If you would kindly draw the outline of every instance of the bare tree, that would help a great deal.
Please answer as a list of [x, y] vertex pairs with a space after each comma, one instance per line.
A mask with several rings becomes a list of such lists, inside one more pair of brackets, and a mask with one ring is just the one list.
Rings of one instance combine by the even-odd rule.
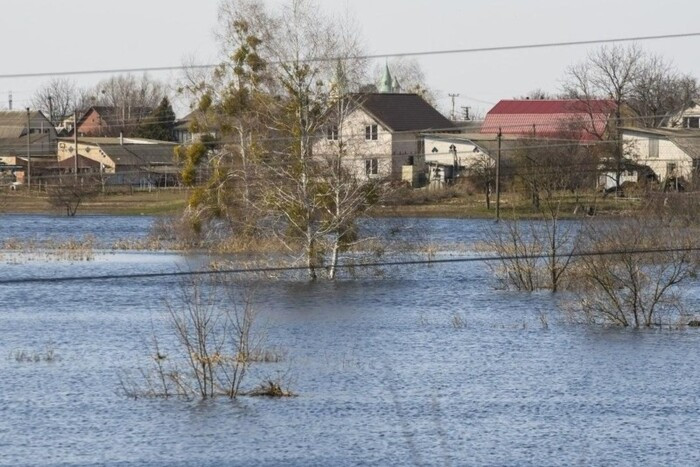
[[[621, 177], [625, 169], [624, 152], [618, 129], [623, 125], [623, 106], [631, 97], [636, 83], [642, 71], [645, 58], [644, 52], [636, 43], [628, 46], [616, 45], [604, 46], [589, 53], [585, 61], [570, 67], [567, 71], [564, 86], [565, 94], [578, 100], [583, 108], [588, 108], [589, 120], [585, 126], [597, 140], [610, 139], [617, 142], [610, 145], [608, 153], [600, 162], [610, 171], [615, 173], [616, 190], [620, 192]], [[611, 111], [613, 117], [604, 128], [596, 124], [594, 116], [601, 111], [598, 99], [609, 99], [613, 105]]]
[[[589, 107], [589, 121], [583, 122], [595, 138], [601, 141], [610, 140], [611, 145], [601, 146], [607, 154], [601, 154], [601, 163], [606, 170], [614, 175], [617, 193], [621, 193], [620, 181], [623, 172], [628, 169], [627, 155], [617, 129], [628, 123], [634, 126], [657, 127], [665, 123], [670, 114], [679, 111], [697, 95], [698, 89], [696, 78], [678, 72], [673, 64], [662, 57], [646, 52], [635, 43], [627, 46], [619, 45], [605, 46], [591, 52], [584, 61], [570, 67], [567, 71], [563, 88], [565, 96], [579, 100], [581, 107]], [[594, 123], [595, 115], [600, 112], [600, 104], [596, 99], [607, 99], [613, 103], [612, 117], [604, 128]]]
[[647, 55], [635, 81], [630, 97], [627, 102], [640, 118], [640, 126], [652, 128], [658, 127], [666, 123], [670, 115], [680, 111], [692, 101], [698, 94], [698, 87], [697, 80], [692, 76], [679, 73], [673, 64], [656, 55]]
[[476, 157], [473, 161], [466, 169], [466, 173], [467, 179], [474, 183], [477, 186], [481, 187], [485, 196], [485, 201], [487, 210], [491, 210], [491, 194], [494, 188], [496, 180], [496, 164], [491, 156], [483, 153]]
[[74, 82], [68, 79], [62, 78], [55, 78], [41, 86], [35, 93], [32, 99], [32, 106], [36, 109], [42, 111], [47, 118], [56, 126], [60, 124], [64, 119], [72, 114], [77, 107], [80, 91]]
[[[257, 313], [252, 303], [251, 295], [245, 292], [240, 297], [229, 281], [195, 279], [181, 283], [179, 299], [167, 305], [166, 328], [172, 335], [153, 336], [153, 370], [141, 370], [136, 378], [127, 374], [121, 374], [122, 390], [131, 397], [166, 397], [175, 396], [206, 399], [222, 396], [236, 399], [242, 392], [242, 385], [252, 364], [256, 362], [277, 362], [280, 356], [264, 349], [265, 334], [259, 331], [256, 325]], [[291, 395], [288, 391], [281, 391], [279, 396]]]
[[97, 181], [90, 177], [81, 176], [78, 178], [71, 174], [67, 174], [55, 179], [55, 183], [47, 187], [48, 200], [51, 205], [65, 210], [67, 216], [71, 217], [75, 216], [80, 204], [96, 195], [99, 191], [99, 186]]
[[101, 81], [90, 90], [79, 95], [76, 100], [76, 109], [85, 110], [91, 106], [103, 106], [115, 108], [114, 117], [116, 127], [108, 128], [105, 133], [109, 135], [117, 135], [121, 132], [126, 134], [134, 132], [142, 120], [150, 114], [167, 95], [166, 86], [159, 81], [151, 78], [146, 74], [139, 77], [129, 74], [114, 76]]
[[583, 250], [594, 254], [583, 256], [579, 265], [580, 285], [579, 301], [574, 310], [583, 314], [588, 322], [609, 323], [622, 326], [648, 327], [669, 322], [674, 315], [679, 316], [680, 305], [678, 285], [694, 276], [697, 268], [697, 259], [693, 249], [696, 244], [688, 231], [661, 217], [653, 215], [640, 215], [618, 220], [614, 223], [604, 225], [591, 223], [586, 229]]

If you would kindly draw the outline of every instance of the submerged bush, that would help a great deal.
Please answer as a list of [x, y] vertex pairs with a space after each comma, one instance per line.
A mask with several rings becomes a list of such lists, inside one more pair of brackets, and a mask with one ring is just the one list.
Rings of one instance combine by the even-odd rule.
[[247, 393], [241, 389], [250, 368], [254, 363], [279, 362], [282, 358], [282, 351], [263, 348], [264, 334], [257, 329], [256, 323], [257, 313], [249, 296], [238, 297], [232, 284], [221, 280], [209, 280], [195, 279], [182, 285], [180, 300], [176, 303], [168, 303], [166, 321], [168, 333], [163, 336], [153, 335], [152, 368], [138, 370], [134, 373], [124, 372], [120, 375], [121, 392], [128, 397], [175, 397], [207, 399], [222, 396], [233, 398]]

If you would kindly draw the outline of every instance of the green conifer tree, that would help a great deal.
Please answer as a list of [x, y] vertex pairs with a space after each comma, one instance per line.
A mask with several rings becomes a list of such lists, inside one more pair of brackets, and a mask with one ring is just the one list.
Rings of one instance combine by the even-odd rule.
[[175, 114], [167, 97], [163, 97], [160, 103], [138, 128], [136, 132], [136, 137], [165, 141], [175, 141], [173, 130], [175, 119]]

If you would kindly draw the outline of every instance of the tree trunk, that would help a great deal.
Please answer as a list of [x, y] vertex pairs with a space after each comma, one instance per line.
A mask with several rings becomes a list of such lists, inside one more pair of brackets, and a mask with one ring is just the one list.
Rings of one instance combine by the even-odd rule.
[[340, 245], [339, 244], [339, 237], [336, 237], [332, 250], [330, 267], [329, 274], [329, 279], [334, 280], [336, 276], [339, 254]]
[[315, 259], [314, 244], [313, 235], [311, 231], [311, 227], [307, 227], [306, 240], [306, 250], [307, 270], [310, 281], [316, 281], [317, 277], [315, 265]]

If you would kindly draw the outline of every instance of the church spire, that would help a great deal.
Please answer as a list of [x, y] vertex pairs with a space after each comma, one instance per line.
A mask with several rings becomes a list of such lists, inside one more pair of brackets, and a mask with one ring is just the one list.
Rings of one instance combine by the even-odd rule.
[[337, 99], [343, 97], [348, 91], [347, 87], [348, 87], [347, 79], [343, 65], [339, 59], [337, 62], [335, 74], [331, 83], [331, 97]]
[[388, 61], [385, 65], [385, 68], [383, 76], [380, 82], [379, 91], [381, 93], [390, 93], [394, 92], [393, 86], [395, 81], [393, 80], [388, 66]]
[[397, 78], [395, 77], [394, 77], [392, 85], [392, 92], [395, 93], [401, 93], [401, 86]]

